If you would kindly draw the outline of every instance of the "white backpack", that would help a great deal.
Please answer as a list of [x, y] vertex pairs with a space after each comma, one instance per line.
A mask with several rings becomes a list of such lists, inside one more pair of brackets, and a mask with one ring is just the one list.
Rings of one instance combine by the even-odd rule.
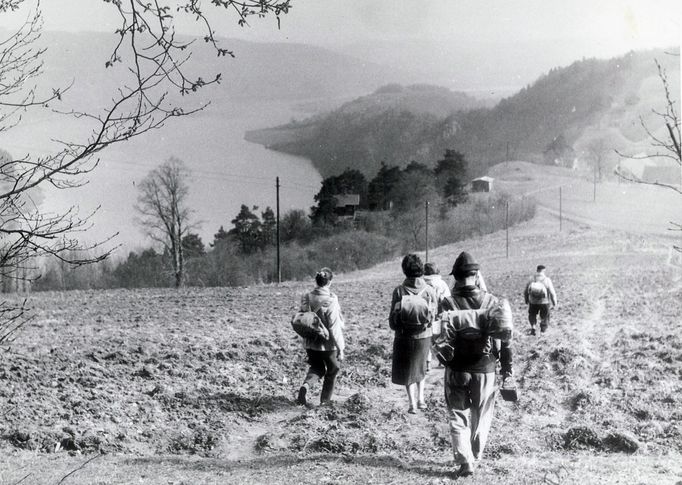
[[528, 290], [529, 302], [533, 304], [538, 304], [542, 303], [548, 298], [547, 288], [543, 282], [544, 278], [539, 279], [536, 277], [530, 284]]

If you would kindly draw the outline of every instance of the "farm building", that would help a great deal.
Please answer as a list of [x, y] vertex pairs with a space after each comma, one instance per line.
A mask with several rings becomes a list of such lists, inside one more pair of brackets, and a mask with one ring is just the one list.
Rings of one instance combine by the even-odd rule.
[[340, 194], [335, 196], [335, 203], [334, 214], [340, 217], [349, 218], [354, 218], [356, 210], [360, 204], [360, 194]]
[[471, 181], [471, 192], [491, 192], [493, 185], [493, 178], [488, 176], [482, 176], [484, 177], [477, 178]]
[[639, 158], [646, 156], [642, 154], [632, 159], [626, 159], [621, 161], [619, 165], [619, 170], [624, 176], [650, 183], [661, 183], [676, 184], [680, 183], [682, 175], [680, 167], [672, 161], [660, 157], [644, 158]]

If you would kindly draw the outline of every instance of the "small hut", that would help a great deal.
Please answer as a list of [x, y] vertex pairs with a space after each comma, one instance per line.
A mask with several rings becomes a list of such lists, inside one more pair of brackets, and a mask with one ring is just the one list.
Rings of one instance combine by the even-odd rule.
[[491, 192], [493, 185], [493, 178], [488, 176], [482, 176], [484, 177], [477, 178], [471, 181], [471, 192]]
[[342, 218], [347, 218], [354, 219], [357, 208], [360, 204], [360, 194], [340, 194], [335, 196], [335, 203], [334, 214]]

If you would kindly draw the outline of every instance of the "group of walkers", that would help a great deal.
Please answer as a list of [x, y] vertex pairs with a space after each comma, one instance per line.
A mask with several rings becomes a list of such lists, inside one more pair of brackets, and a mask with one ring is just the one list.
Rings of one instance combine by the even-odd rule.
[[[408, 254], [402, 259], [403, 282], [393, 290], [388, 320], [394, 334], [392, 360], [392, 383], [405, 387], [408, 400], [408, 414], [428, 409], [424, 394], [426, 378], [434, 354], [445, 368], [443, 381], [455, 462], [458, 466], [456, 476], [467, 476], [473, 474], [475, 463], [481, 459], [491, 426], [496, 393], [496, 370], [499, 363], [502, 382], [513, 381], [511, 323], [511, 312], [508, 303], [489, 293], [478, 263], [468, 252], [462, 252], [454, 262], [451, 273], [455, 281], [452, 288], [443, 280], [436, 265], [431, 262], [423, 263], [417, 254]], [[344, 358], [345, 344], [343, 333], [344, 323], [337, 296], [329, 290], [334, 273], [328, 268], [322, 268], [315, 276], [316, 288], [301, 298], [301, 312], [312, 312], [319, 316], [320, 326], [326, 327], [325, 338], [303, 338], [310, 367], [297, 396], [298, 404], [307, 404], [310, 388], [316, 381], [323, 380], [320, 403], [325, 404], [331, 400], [340, 365]], [[545, 267], [540, 265], [524, 289], [524, 298], [529, 307], [530, 334], [534, 336], [538, 313], [541, 332], [545, 332], [549, 324], [550, 307], [557, 304], [556, 294], [551, 281], [544, 273]], [[483, 313], [506, 306], [508, 314], [508, 326], [497, 332], [482, 332], [477, 327]], [[452, 319], [458, 323], [449, 325]]]

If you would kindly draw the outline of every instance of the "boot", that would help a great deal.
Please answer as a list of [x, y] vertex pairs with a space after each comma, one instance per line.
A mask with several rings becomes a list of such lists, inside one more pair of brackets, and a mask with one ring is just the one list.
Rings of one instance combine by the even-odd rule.
[[297, 403], [301, 405], [305, 405], [307, 404], [307, 400], [306, 395], [307, 397], [308, 386], [305, 384], [300, 387], [297, 397]]
[[464, 463], [460, 466], [459, 470], [456, 473], [456, 477], [467, 477], [473, 475], [474, 472], [473, 465], [469, 463]]

